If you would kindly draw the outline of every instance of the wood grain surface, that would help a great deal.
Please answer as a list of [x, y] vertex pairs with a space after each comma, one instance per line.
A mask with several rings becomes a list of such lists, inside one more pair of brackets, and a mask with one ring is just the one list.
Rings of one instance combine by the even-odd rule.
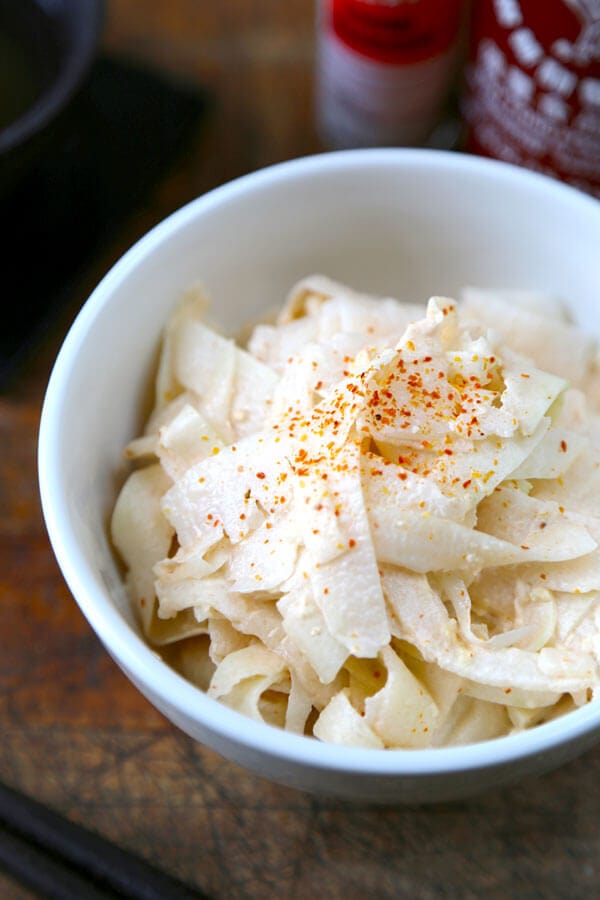
[[[38, 500], [35, 457], [39, 412], [51, 364], [73, 314], [96, 281], [132, 242], [166, 214], [208, 188], [263, 165], [319, 150], [312, 119], [313, 4], [306, 0], [109, 0], [103, 49], [207, 88], [213, 108], [193, 147], [91, 266], [44, 344], [0, 402], [0, 610], [0, 778], [218, 898], [410, 898], [587, 898], [600, 896], [600, 747], [552, 774], [462, 803], [423, 807], [377, 808], [314, 797], [258, 779], [187, 738], [151, 707], [120, 673], [87, 625], [64, 584], [47, 541]], [[31, 895], [1, 875], [0, 897], [28, 899]]]

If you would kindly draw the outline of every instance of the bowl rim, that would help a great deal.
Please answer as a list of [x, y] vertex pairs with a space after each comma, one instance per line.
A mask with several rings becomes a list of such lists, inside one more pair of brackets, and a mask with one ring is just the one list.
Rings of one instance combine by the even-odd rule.
[[[105, 10], [106, 0], [84, 0], [81, 5], [87, 13], [83, 21], [81, 33], [61, 57], [59, 70], [56, 76], [33, 103], [24, 113], [0, 130], [0, 153], [8, 153], [38, 134], [66, 108], [82, 84], [93, 62], [105, 19]], [[52, 13], [42, 9], [43, 13], [52, 19]]]
[[38, 440], [38, 476], [43, 515], [51, 546], [66, 582], [79, 607], [104, 646], [144, 694], [147, 689], [159, 709], [197, 724], [199, 728], [247, 750], [305, 767], [357, 776], [427, 777], [493, 768], [547, 753], [600, 730], [600, 702], [596, 700], [558, 718], [525, 731], [485, 741], [453, 747], [375, 750], [328, 744], [249, 719], [213, 699], [169, 667], [119, 613], [107, 591], [98, 588], [77, 544], [77, 535], [70, 525], [64, 490], [60, 480], [60, 423], [71, 373], [98, 314], [123, 279], [146, 260], [161, 243], [223, 203], [268, 185], [344, 169], [356, 174], [382, 165], [450, 170], [455, 174], [469, 172], [504, 181], [519, 189], [555, 194], [559, 204], [574, 205], [597, 220], [600, 236], [600, 203], [578, 190], [540, 174], [503, 162], [449, 151], [405, 148], [375, 148], [318, 153], [265, 167], [228, 182], [192, 200], [162, 220], [130, 247], [103, 277], [77, 315], [56, 358], [43, 401]]

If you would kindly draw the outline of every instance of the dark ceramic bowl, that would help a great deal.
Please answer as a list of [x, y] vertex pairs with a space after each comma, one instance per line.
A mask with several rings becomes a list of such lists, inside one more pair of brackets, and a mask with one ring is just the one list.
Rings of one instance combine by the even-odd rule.
[[0, 78], [3, 88], [0, 98], [0, 186], [2, 190], [16, 182], [32, 165], [60, 127], [61, 122], [75, 97], [82, 88], [95, 55], [104, 19], [104, 0], [0, 0]]

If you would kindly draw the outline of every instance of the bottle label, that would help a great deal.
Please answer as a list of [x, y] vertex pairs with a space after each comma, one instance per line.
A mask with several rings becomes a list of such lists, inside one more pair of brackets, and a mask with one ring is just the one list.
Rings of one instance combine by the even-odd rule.
[[414, 144], [423, 143], [437, 123], [441, 109], [451, 87], [455, 66], [455, 47], [461, 19], [462, 0], [379, 0], [321, 0], [317, 54], [317, 114], [321, 131], [327, 143], [336, 146], [360, 146]]
[[543, 4], [533, 0], [482, 0], [475, 4], [470, 61], [467, 67], [463, 111], [467, 132], [466, 150], [498, 158], [548, 174], [600, 198], [600, 0], [548, 0]]

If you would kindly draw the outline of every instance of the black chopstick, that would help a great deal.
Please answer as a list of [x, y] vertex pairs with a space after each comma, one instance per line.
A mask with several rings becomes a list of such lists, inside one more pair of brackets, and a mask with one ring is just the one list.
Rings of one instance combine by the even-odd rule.
[[126, 900], [208, 900], [206, 895], [176, 879], [138, 857], [123, 850], [113, 843], [71, 821], [31, 798], [0, 783], [0, 866], [13, 877], [47, 897], [58, 900], [106, 900], [111, 897]]
[[111, 889], [110, 893], [97, 887], [88, 879], [66, 866], [61, 860], [57, 860], [34, 845], [30, 844], [23, 838], [4, 829], [0, 829], [0, 868], [15, 880], [49, 900], [109, 900], [118, 896]]

